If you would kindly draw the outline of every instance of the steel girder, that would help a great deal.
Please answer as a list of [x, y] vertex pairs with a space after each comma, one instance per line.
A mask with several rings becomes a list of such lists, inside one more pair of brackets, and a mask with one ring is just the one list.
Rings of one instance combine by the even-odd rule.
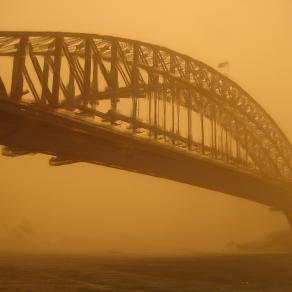
[[[222, 161], [223, 163], [235, 165], [241, 169], [287, 180], [292, 178], [292, 149], [289, 141], [274, 121], [254, 99], [236, 83], [204, 63], [166, 48], [138, 41], [109, 36], [87, 34], [50, 32], [0, 32], [0, 97], [20, 102], [27, 102], [51, 110], [65, 109], [70, 112], [79, 111], [80, 120], [99, 117], [115, 126], [121, 121], [127, 123], [133, 134], [138, 135], [141, 129], [147, 132], [149, 138], [171, 144], [175, 147], [184, 147], [195, 154]], [[122, 113], [118, 105], [123, 99], [130, 99], [130, 109], [127, 114]], [[99, 106], [105, 101], [110, 103], [104, 111]], [[200, 138], [194, 139], [194, 132], [200, 132]], [[2, 69], [11, 66], [11, 76], [7, 77], [9, 70]], [[142, 112], [148, 119], [140, 118]], [[194, 120], [194, 115], [198, 117], [197, 121]], [[5, 59], [3, 66], [1, 59]], [[12, 57], [13, 62], [8, 63]]]

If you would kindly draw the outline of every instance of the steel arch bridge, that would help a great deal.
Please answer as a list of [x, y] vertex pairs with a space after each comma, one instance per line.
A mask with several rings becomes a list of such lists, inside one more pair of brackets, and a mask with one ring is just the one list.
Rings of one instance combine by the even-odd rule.
[[291, 224], [292, 196], [292, 147], [285, 135], [265, 110], [245, 91], [236, 83], [202, 62], [164, 47], [118, 37], [90, 34], [51, 32], [0, 32], [0, 144], [4, 145], [3, 154], [13, 156], [29, 153], [44, 153], [52, 155], [50, 165], [57, 165], [81, 161], [86, 161], [171, 179], [247, 198], [285, 211]]

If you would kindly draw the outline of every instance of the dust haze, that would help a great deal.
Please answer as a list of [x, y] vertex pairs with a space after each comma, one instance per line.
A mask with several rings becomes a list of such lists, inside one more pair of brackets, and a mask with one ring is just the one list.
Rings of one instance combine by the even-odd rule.
[[[261, 239], [272, 232], [288, 229], [286, 218], [280, 213], [270, 211], [268, 207], [230, 196], [170, 181], [114, 169], [82, 163], [58, 167], [49, 167], [48, 162], [49, 156], [36, 155], [16, 158], [0, 157], [0, 251], [37, 252], [128, 253], [167, 253], [224, 252], [232, 250], [235, 243], [242, 243]], [[229, 72], [222, 72], [238, 83], [253, 96], [273, 118], [288, 137], [292, 141], [291, 113], [292, 23], [291, 15], [292, 2], [287, 0], [236, 0], [210, 1], [186, 0], [178, 1], [151, 0], [144, 2], [131, 0], [117, 1], [89, 1], [56, 1], [12, 1], [2, 0], [0, 4], [1, 9], [0, 30], [35, 31], [61, 31], [94, 33], [126, 37], [165, 46], [203, 61], [215, 68], [221, 62], [228, 61], [230, 65]]]

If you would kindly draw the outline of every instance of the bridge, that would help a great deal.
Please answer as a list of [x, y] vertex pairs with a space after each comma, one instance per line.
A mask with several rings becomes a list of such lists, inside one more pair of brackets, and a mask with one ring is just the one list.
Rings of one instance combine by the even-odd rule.
[[178, 181], [248, 199], [283, 211], [292, 227], [292, 146], [285, 135], [265, 110], [245, 91], [236, 83], [202, 62], [164, 47], [125, 38], [92, 34], [49, 32], [0, 32], [0, 143], [3, 147], [3, 155], [14, 157], [20, 155], [39, 153], [51, 155], [50, 164], [54, 166], [77, 162], [88, 162]]

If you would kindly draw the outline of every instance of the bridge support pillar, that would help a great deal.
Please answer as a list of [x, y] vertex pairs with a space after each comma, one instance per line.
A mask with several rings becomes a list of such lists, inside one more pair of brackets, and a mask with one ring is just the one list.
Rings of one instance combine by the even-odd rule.
[[291, 229], [292, 229], [292, 209], [286, 209], [282, 211], [285, 213], [283, 214], [285, 214]]

